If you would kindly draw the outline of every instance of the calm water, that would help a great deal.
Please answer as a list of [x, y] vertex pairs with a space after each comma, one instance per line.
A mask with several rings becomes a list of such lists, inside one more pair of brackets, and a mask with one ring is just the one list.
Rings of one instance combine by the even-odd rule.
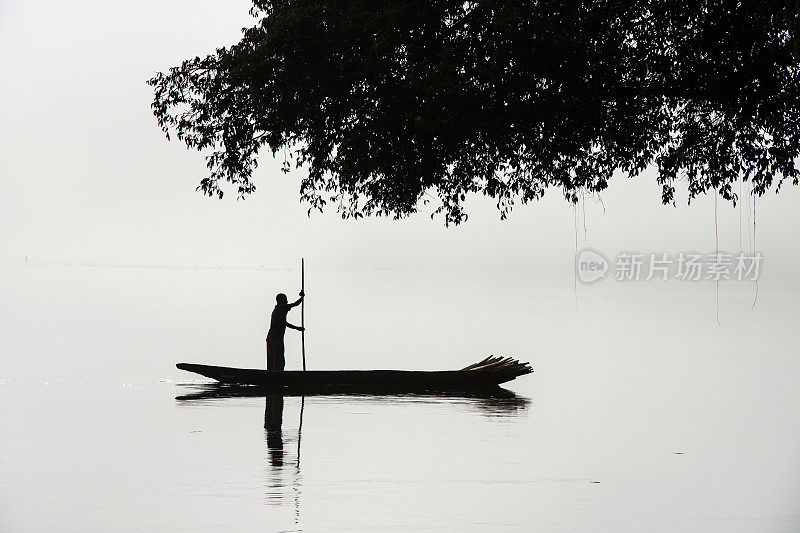
[[[493, 353], [529, 359], [536, 372], [511, 383], [501, 397], [367, 396], [308, 396], [275, 398], [218, 395], [202, 381], [173, 368], [179, 360], [255, 367], [264, 365], [265, 322], [276, 290], [290, 291], [297, 283], [296, 271], [222, 270], [0, 265], [0, 319], [2, 323], [0, 395], [0, 531], [375, 531], [701, 531], [788, 532], [800, 530], [800, 331], [800, 288], [763, 281], [752, 313], [753, 285], [722, 285], [718, 326], [713, 285], [679, 283], [578, 286], [576, 295], [571, 279], [546, 280], [529, 276], [491, 277], [465, 274], [435, 277], [383, 270], [307, 273], [307, 347], [309, 368], [459, 368]], [[299, 340], [287, 333], [287, 367], [298, 368]]]

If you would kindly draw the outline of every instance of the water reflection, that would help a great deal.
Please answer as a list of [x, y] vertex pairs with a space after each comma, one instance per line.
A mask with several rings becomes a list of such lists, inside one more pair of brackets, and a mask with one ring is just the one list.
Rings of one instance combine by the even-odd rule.
[[[300, 513], [300, 462], [301, 440], [304, 405], [305, 397], [301, 398], [300, 418], [298, 427], [296, 460], [293, 464], [285, 462], [283, 431], [283, 419], [284, 399], [282, 395], [269, 394], [265, 399], [264, 425], [266, 436], [267, 451], [270, 468], [268, 473], [267, 494], [267, 503], [277, 505], [285, 505], [288, 494], [292, 493], [295, 512], [295, 523], [299, 525]], [[288, 484], [284, 478], [286, 474], [291, 480]]]
[[[299, 525], [300, 515], [301, 477], [300, 465], [305, 395], [294, 394], [250, 386], [234, 386], [215, 384], [187, 384], [178, 386], [193, 391], [176, 397], [177, 403], [214, 404], [235, 398], [248, 397], [264, 397], [264, 428], [267, 454], [266, 491], [267, 504], [294, 506], [294, 522]], [[314, 394], [310, 396], [350, 405], [362, 403], [407, 403], [417, 405], [451, 405], [466, 411], [472, 411], [489, 418], [516, 416], [527, 409], [531, 403], [530, 399], [520, 396], [506, 389], [494, 388], [487, 390], [476, 390], [441, 392], [394, 394], [356, 393]], [[286, 421], [289, 428], [297, 427], [296, 437], [293, 431], [288, 435], [284, 430], [284, 414], [285, 398], [294, 396], [300, 399], [299, 420]], [[325, 403], [314, 403], [318, 408]], [[296, 451], [293, 445], [296, 440]]]
[[284, 402], [283, 396], [279, 395], [267, 395], [265, 404], [264, 427], [266, 431], [266, 439], [270, 462], [271, 466], [279, 468], [283, 466], [284, 453], [283, 446], [282, 425]]
[[499, 387], [487, 389], [470, 389], [458, 391], [441, 391], [402, 393], [362, 392], [300, 392], [282, 391], [278, 394], [275, 390], [254, 386], [225, 385], [216, 383], [204, 384], [181, 384], [177, 386], [194, 391], [176, 397], [177, 402], [190, 402], [203, 403], [238, 397], [280, 397], [281, 401], [285, 397], [326, 397], [340, 402], [355, 403], [361, 402], [376, 403], [390, 402], [394, 403], [407, 402], [433, 404], [452, 404], [467, 407], [487, 416], [512, 416], [527, 409], [532, 401], [528, 398], [520, 396], [509, 390]]

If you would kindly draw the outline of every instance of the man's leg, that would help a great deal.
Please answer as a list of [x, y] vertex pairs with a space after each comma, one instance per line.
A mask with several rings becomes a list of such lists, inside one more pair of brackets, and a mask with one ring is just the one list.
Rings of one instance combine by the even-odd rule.
[[283, 371], [285, 367], [285, 347], [282, 338], [281, 341], [277, 347], [275, 360], [274, 362], [276, 371], [277, 370]]

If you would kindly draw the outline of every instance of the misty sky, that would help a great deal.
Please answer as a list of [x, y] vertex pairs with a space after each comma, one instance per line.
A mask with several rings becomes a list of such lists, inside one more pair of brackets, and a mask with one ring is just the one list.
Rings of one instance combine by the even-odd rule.
[[[153, 92], [144, 82], [156, 72], [238, 40], [241, 27], [251, 24], [248, 1], [174, 1], [125, 4], [81, 0], [70, 2], [4, 0], [0, 5], [0, 118], [0, 260], [29, 259], [46, 262], [294, 267], [302, 254], [317, 269], [389, 267], [497, 272], [517, 271], [571, 276], [576, 235], [576, 213], [555, 189], [541, 202], [519, 207], [502, 223], [491, 199], [471, 199], [469, 222], [458, 228], [444, 229], [442, 219], [430, 220], [430, 205], [413, 218], [399, 222], [382, 219], [341, 221], [334, 212], [306, 216], [307, 207], [299, 203], [299, 174], [283, 175], [269, 154], [264, 155], [256, 175], [257, 192], [245, 201], [237, 201], [231, 189], [224, 200], [209, 199], [194, 190], [206, 171], [202, 155], [165, 139], [149, 109]], [[714, 247], [714, 201], [709, 196], [686, 207], [686, 192], [678, 184], [678, 208], [660, 206], [660, 190], [651, 171], [633, 181], [617, 175], [602, 197], [603, 205], [589, 197], [579, 211], [578, 247], [591, 246], [611, 256], [625, 249], [647, 252], [712, 251]], [[764, 253], [766, 278], [793, 280], [800, 255], [798, 187], [787, 185], [779, 198], [772, 193], [757, 203], [757, 248]], [[747, 205], [740, 211], [720, 201], [720, 249], [739, 250], [741, 219], [743, 248], [751, 246]]]

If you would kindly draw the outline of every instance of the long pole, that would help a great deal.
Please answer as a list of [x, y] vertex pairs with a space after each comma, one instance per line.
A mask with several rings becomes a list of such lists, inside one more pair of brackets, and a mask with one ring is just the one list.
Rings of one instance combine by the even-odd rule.
[[[302, 353], [303, 371], [307, 370], [306, 369], [305, 352], [305, 333], [304, 329], [301, 332], [301, 347]], [[304, 294], [304, 258], [301, 258], [301, 290]], [[301, 302], [301, 328], [305, 328], [304, 327], [304, 296]]]

